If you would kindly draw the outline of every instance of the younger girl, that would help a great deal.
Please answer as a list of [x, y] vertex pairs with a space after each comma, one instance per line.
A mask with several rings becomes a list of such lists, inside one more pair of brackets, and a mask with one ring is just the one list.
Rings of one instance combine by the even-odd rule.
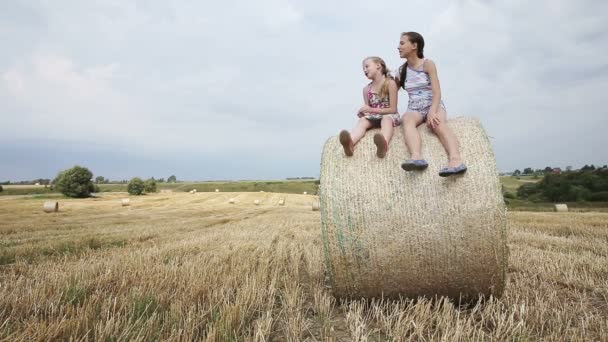
[[386, 154], [388, 149], [388, 145], [393, 134], [393, 128], [399, 126], [401, 121], [397, 109], [397, 86], [389, 72], [384, 61], [378, 57], [369, 57], [363, 60], [363, 70], [366, 77], [373, 81], [363, 88], [364, 106], [360, 108], [358, 114], [359, 120], [350, 134], [347, 130], [340, 131], [339, 140], [342, 145], [347, 156], [352, 156], [354, 151], [354, 146], [365, 134], [368, 129], [380, 127], [382, 132], [374, 134], [374, 142], [377, 147], [377, 156], [383, 158]]
[[403, 127], [406, 145], [411, 154], [411, 159], [404, 161], [401, 166], [406, 171], [427, 169], [428, 164], [421, 156], [421, 146], [420, 137], [416, 127], [425, 122], [439, 138], [447, 152], [449, 159], [448, 166], [439, 171], [440, 176], [445, 177], [466, 172], [467, 168], [462, 162], [459, 149], [459, 142], [447, 124], [447, 116], [446, 109], [441, 99], [441, 91], [436, 68], [433, 61], [423, 57], [424, 39], [420, 34], [415, 32], [402, 33], [398, 49], [401, 58], [405, 58], [406, 62], [400, 68], [397, 84], [408, 92], [409, 98], [407, 111], [403, 116]]

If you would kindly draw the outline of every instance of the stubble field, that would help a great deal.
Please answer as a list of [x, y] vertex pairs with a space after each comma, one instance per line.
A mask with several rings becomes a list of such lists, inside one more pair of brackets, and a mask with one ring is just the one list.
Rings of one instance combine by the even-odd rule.
[[[325, 282], [320, 233], [320, 214], [310, 208], [317, 196], [267, 193], [187, 193], [177, 192], [131, 197], [131, 206], [122, 207], [119, 200], [127, 194], [111, 193], [88, 199], [60, 199], [59, 213], [45, 214], [42, 210], [43, 198], [0, 198], [0, 339], [9, 341], [62, 340], [148, 341], [152, 340], [267, 341], [375, 341], [432, 340], [455, 341], [484, 340], [608, 340], [608, 213], [550, 213], [508, 212], [509, 265], [508, 282], [504, 297], [462, 307], [444, 299], [391, 300], [383, 299], [341, 301], [334, 298]], [[285, 206], [278, 206], [279, 198], [286, 198]], [[228, 204], [228, 198], [235, 198], [236, 204]], [[258, 206], [252, 204], [256, 198], [262, 203]]]

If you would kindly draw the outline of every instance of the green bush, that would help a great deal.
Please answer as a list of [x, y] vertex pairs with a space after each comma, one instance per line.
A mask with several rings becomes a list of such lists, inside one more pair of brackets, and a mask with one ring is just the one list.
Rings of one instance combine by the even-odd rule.
[[590, 194], [588, 198], [589, 201], [604, 201], [608, 202], [608, 191], [600, 191], [602, 192], [598, 192]]
[[58, 190], [61, 193], [68, 197], [79, 198], [89, 197], [92, 190], [95, 190], [92, 181], [93, 174], [87, 168], [79, 166], [74, 166], [73, 168], [66, 170], [60, 172], [53, 182]]
[[506, 192], [503, 193], [503, 197], [506, 199], [515, 199], [516, 197], [516, 195], [511, 192], [506, 191]]
[[133, 177], [130, 181], [127, 187], [127, 190], [129, 194], [134, 195], [142, 195], [145, 191], [145, 184], [143, 180], [138, 177]]
[[145, 183], [144, 189], [146, 193], [153, 193], [157, 191], [157, 186], [156, 181], [152, 178], [153, 179], [148, 179]]
[[3, 186], [1, 184], [0, 186], [0, 192], [4, 191], [3, 190]]
[[517, 190], [517, 197], [522, 198], [527, 198], [538, 191], [538, 185], [535, 183], [528, 183], [521, 185]]

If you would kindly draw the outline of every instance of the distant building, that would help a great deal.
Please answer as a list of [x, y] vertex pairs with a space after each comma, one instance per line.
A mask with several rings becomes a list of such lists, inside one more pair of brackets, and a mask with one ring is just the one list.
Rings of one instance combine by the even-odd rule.
[[562, 172], [562, 169], [558, 167], [554, 168], [553, 168], [552, 172], [554, 173], [558, 173], [558, 174]]

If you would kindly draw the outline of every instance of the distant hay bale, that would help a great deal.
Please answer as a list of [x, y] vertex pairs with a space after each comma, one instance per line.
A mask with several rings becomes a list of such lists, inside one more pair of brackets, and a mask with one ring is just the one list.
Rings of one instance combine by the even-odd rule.
[[228, 204], [235, 204], [235, 199], [234, 198], [230, 198], [228, 202], [230, 203]]
[[130, 200], [129, 198], [125, 198], [121, 200], [121, 205], [124, 206], [129, 206], [130, 204]]
[[59, 203], [56, 201], [45, 201], [43, 205], [43, 211], [47, 213], [58, 212], [59, 207]]
[[302, 193], [305, 195], [307, 195], [307, 192], [305, 191]]
[[198, 191], [196, 189], [192, 189], [190, 192], [192, 194], [194, 194]]
[[260, 193], [264, 193], [264, 191], [262, 190], [260, 190]]
[[215, 192], [219, 192], [219, 189], [215, 189]]
[[312, 204], [312, 211], [319, 211], [320, 209], [320, 205], [318, 201], [313, 201]]
[[259, 205], [260, 203], [260, 201], [256, 199], [255, 201], [254, 199], [254, 203], [255, 205]]
[[284, 206], [285, 204], [285, 200], [282, 198], [280, 198], [278, 204], [280, 206]]
[[569, 210], [567, 204], [555, 204], [554, 208], [555, 212], [568, 212]]
[[379, 160], [373, 140], [375, 130], [368, 132], [356, 146], [354, 156], [346, 157], [337, 137], [331, 137], [325, 144], [322, 157], [320, 184], [321, 224], [327, 274], [335, 296], [351, 298], [384, 296], [388, 297], [447, 296], [453, 298], [476, 298], [480, 295], [500, 296], [504, 290], [507, 267], [506, 213], [494, 155], [490, 142], [480, 122], [470, 118], [457, 118], [447, 121], [460, 142], [462, 157], [470, 169], [464, 175], [444, 178], [438, 176], [438, 170], [447, 164], [447, 155], [438, 138], [424, 124], [418, 128], [422, 141], [422, 154], [430, 164], [429, 168], [421, 172], [406, 172], [400, 168], [400, 163], [411, 156], [404, 145], [402, 129], [396, 129], [386, 157]]
[[161, 189], [160, 192], [163, 193], [171, 193], [174, 192], [170, 189]]

